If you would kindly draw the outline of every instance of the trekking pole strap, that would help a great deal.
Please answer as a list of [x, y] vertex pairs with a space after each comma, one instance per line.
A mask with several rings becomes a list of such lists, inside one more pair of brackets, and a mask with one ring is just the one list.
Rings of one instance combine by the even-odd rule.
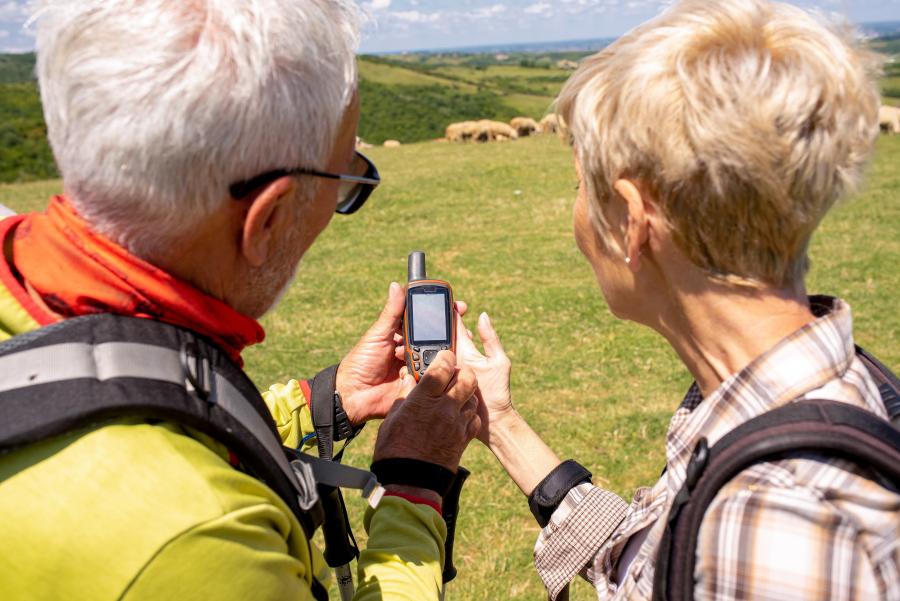
[[310, 401], [313, 424], [316, 434], [319, 457], [328, 460], [333, 459], [334, 435], [334, 397], [336, 389], [336, 376], [339, 365], [334, 365], [318, 373], [313, 379], [311, 385], [311, 397]]

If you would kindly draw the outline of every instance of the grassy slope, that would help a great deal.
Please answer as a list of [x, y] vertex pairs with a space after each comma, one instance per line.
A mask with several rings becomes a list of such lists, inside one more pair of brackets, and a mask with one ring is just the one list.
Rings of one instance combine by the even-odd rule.
[[[668, 418], [691, 380], [662, 339], [636, 326], [617, 321], [609, 314], [590, 271], [576, 250], [569, 226], [575, 180], [568, 149], [547, 137], [494, 146], [419, 144], [395, 150], [372, 149], [386, 182], [363, 212], [351, 218], [336, 218], [305, 259], [298, 280], [277, 311], [265, 320], [269, 341], [246, 354], [250, 374], [260, 383], [307, 375], [338, 360], [379, 312], [389, 281], [404, 278], [406, 252], [421, 247], [429, 252], [430, 273], [451, 279], [459, 297], [471, 303], [472, 319], [481, 311], [490, 312], [514, 363], [514, 396], [518, 408], [561, 456], [578, 458], [597, 474], [597, 482], [629, 497], [635, 487], [653, 482], [663, 461], [663, 441]], [[834, 209], [813, 242], [810, 291], [839, 294], [854, 306], [857, 340], [894, 367], [900, 367], [900, 318], [895, 292], [900, 288], [900, 172], [895, 168], [900, 152], [900, 137], [882, 137], [867, 185], [856, 200]], [[451, 600], [541, 599], [541, 586], [531, 567], [531, 550], [537, 530], [522, 498], [487, 451], [475, 443], [462, 462], [475, 472], [464, 493], [456, 549], [461, 577], [449, 588]], [[0, 188], [0, 201], [20, 210], [40, 208], [59, 187], [58, 181]], [[348, 455], [350, 465], [367, 466], [376, 429], [370, 426]], [[580, 601], [595, 598], [587, 585], [578, 582], [571, 597]], [[362, 503], [355, 497], [349, 499], [355, 525], [361, 523]]]
[[495, 66], [479, 69], [458, 65], [435, 67], [392, 59], [362, 57], [360, 61], [362, 103], [361, 138], [377, 145], [388, 139], [397, 139], [403, 142], [413, 142], [442, 137], [447, 125], [457, 121], [487, 118], [505, 121], [521, 115], [539, 119], [545, 114], [568, 74], [564, 71], [516, 66]]

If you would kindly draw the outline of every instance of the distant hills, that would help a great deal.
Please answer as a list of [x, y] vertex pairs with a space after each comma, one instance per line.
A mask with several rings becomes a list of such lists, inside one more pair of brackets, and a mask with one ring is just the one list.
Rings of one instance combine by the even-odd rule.
[[[442, 137], [446, 126], [454, 122], [482, 118], [506, 121], [515, 116], [541, 117], [548, 110], [556, 95], [580, 59], [611, 43], [608, 39], [502, 45], [360, 57], [359, 62], [362, 105], [359, 135], [368, 143], [379, 144], [390, 138], [409, 143]], [[47, 179], [57, 176], [48, 144], [34, 72], [35, 54], [0, 54], [0, 183]], [[873, 48], [889, 56], [900, 57], [900, 25], [900, 21], [865, 24], [865, 30], [875, 38], [870, 43]], [[885, 102], [900, 104], [900, 62], [895, 60], [887, 63], [882, 84]]]
[[36, 57], [34, 53], [27, 53], [23, 54], [0, 54], [0, 84], [11, 83], [21, 83], [35, 80], [34, 70]]
[[597, 38], [593, 39], [558, 41], [546, 41], [506, 44], [497, 44], [428, 49], [424, 49], [412, 51], [398, 51], [374, 54], [384, 56], [411, 54], [484, 54], [509, 53], [547, 53], [570, 52], [597, 52], [610, 44], [617, 38]]
[[861, 24], [860, 26], [864, 32], [874, 37], [896, 36], [900, 35], [900, 21], [883, 21], [885, 22], [865, 23]]

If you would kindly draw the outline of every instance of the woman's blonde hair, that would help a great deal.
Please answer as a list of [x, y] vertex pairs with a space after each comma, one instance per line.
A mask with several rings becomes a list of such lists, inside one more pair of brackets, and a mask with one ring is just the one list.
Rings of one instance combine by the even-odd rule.
[[619, 177], [640, 180], [652, 188], [681, 248], [695, 264], [720, 278], [745, 284], [787, 286], [801, 282], [809, 266], [807, 248], [812, 233], [831, 206], [858, 182], [878, 134], [878, 76], [881, 64], [874, 54], [862, 48], [850, 26], [831, 24], [796, 7], [764, 0], [683, 0], [652, 21], [640, 26], [583, 63], [563, 89], [556, 106], [570, 130], [591, 200], [591, 213], [600, 235], [613, 252], [621, 252], [612, 241], [602, 207], [614, 194], [612, 186]]

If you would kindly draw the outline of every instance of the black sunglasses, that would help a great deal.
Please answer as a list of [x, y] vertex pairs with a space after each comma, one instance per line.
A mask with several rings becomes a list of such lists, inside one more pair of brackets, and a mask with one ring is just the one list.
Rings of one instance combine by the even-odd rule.
[[308, 175], [325, 178], [339, 180], [338, 200], [336, 208], [336, 212], [343, 215], [353, 214], [361, 208], [375, 189], [381, 182], [379, 173], [373, 162], [361, 153], [356, 151], [350, 166], [350, 174], [335, 174], [302, 168], [274, 170], [254, 177], [248, 180], [233, 184], [228, 188], [232, 198], [240, 200], [246, 197], [259, 188], [281, 177], [297, 175]]

